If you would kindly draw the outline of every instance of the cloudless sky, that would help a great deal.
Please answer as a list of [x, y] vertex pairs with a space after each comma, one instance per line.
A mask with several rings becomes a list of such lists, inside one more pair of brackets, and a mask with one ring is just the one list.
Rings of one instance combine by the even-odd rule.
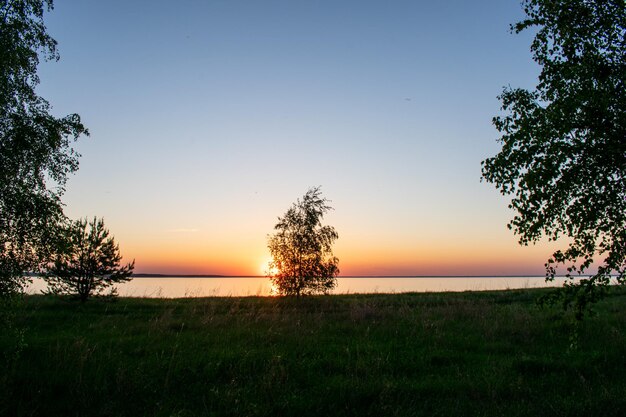
[[240, 274], [260, 275], [269, 257], [265, 242], [277, 219], [310, 187], [319, 185], [335, 210], [324, 219], [340, 233], [335, 249], [343, 275], [466, 275], [543, 274], [543, 264], [555, 247], [545, 244], [522, 248], [506, 225], [513, 214], [494, 186], [480, 181], [480, 161], [498, 152], [497, 133], [490, 122], [501, 106], [497, 98], [504, 86], [533, 88], [539, 69], [528, 52], [533, 33], [511, 34], [508, 26], [524, 17], [519, 0], [435, 1], [298, 0], [272, 1], [57, 0], [53, 11], [45, 16], [49, 33], [59, 42], [61, 61], [40, 64], [40, 93], [51, 102], [55, 115], [79, 112], [92, 135], [78, 141], [76, 148], [82, 155], [79, 171], [69, 180], [64, 200], [69, 217], [103, 216], [127, 260], [136, 258], [136, 272]]

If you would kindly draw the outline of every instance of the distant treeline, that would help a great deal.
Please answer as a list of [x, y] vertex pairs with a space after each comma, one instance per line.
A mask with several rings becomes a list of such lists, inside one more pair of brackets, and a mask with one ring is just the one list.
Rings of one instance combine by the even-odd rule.
[[208, 278], [229, 277], [225, 275], [196, 275], [174, 274], [163, 274], [143, 273], [133, 274], [132, 275], [133, 278], [154, 278], [165, 277], [188, 278]]

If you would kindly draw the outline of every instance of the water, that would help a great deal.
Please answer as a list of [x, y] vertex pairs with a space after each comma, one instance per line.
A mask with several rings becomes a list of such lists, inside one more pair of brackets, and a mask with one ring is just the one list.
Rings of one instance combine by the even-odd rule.
[[[527, 277], [339, 277], [333, 294], [425, 292], [480, 291], [561, 286], [565, 279], [560, 277], [547, 284], [544, 277]], [[204, 278], [166, 277], [156, 278], [135, 278], [130, 281], [116, 286], [119, 295], [126, 297], [171, 298], [189, 297], [230, 296], [262, 296], [275, 295], [274, 290], [268, 278], [262, 277], [226, 277]], [[27, 288], [27, 292], [33, 294], [39, 293], [46, 288], [45, 280], [35, 277], [32, 284]]]

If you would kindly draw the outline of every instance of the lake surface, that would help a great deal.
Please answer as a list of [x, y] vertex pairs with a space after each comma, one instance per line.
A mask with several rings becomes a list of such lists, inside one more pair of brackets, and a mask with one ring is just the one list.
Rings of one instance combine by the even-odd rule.
[[[431, 292], [476, 291], [530, 288], [561, 286], [566, 279], [560, 277], [547, 284], [544, 277], [527, 277], [339, 277], [333, 294], [376, 293]], [[126, 297], [173, 298], [183, 297], [238, 296], [262, 296], [275, 295], [269, 279], [264, 277], [226, 277], [204, 278], [172, 277], [160, 277], [156, 278], [135, 278], [129, 282], [116, 285], [119, 295]], [[39, 293], [46, 288], [45, 280], [35, 277], [32, 284], [27, 288], [27, 292], [33, 294]]]

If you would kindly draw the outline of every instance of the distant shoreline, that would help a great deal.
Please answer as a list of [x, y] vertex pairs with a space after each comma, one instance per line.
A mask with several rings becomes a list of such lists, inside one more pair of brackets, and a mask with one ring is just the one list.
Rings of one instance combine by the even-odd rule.
[[168, 274], [146, 273], [139, 273], [135, 274], [133, 273], [131, 278], [164, 278], [168, 277], [181, 278], [223, 278], [230, 277], [232, 276], [222, 275], [197, 274]]
[[[336, 277], [338, 278], [545, 278], [545, 275], [349, 275], [341, 276]], [[221, 275], [199, 274], [168, 274], [146, 273], [132, 274], [132, 278], [264, 278], [267, 276], [261, 275]], [[558, 277], [565, 277], [559, 275]]]

